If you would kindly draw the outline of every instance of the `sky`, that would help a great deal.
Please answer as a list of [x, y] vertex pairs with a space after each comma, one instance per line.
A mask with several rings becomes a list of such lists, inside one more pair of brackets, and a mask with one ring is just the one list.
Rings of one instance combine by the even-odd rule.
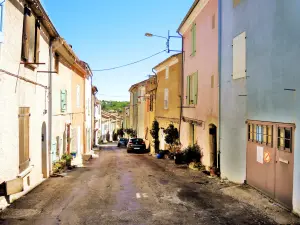
[[[167, 36], [169, 29], [171, 35], [177, 35], [176, 31], [192, 4], [194, 0], [113, 0], [86, 0], [82, 1], [66, 0], [41, 0], [42, 3], [59, 33], [73, 48], [78, 57], [89, 64], [92, 70], [98, 70], [115, 67], [133, 62], [147, 57], [165, 49], [166, 43], [164, 39], [153, 37], [149, 38], [144, 35], [147, 32], [162, 36]], [[147, 76], [152, 74], [152, 68], [176, 52], [171, 53], [163, 53], [140, 63], [130, 66], [114, 70], [101, 72], [93, 72], [93, 82], [98, 88], [98, 97], [102, 100], [112, 100], [129, 101], [129, 88], [134, 84], [143, 80], [147, 79]], [[171, 40], [171, 49], [177, 50], [181, 49], [181, 40], [175, 38]]]

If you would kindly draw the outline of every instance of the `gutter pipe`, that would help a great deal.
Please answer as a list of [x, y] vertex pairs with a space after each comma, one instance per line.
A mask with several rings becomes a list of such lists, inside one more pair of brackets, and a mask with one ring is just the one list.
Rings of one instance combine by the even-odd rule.
[[183, 100], [184, 96], [183, 92], [184, 74], [184, 46], [183, 48], [184, 44], [184, 39], [182, 33], [181, 35], [179, 31], [177, 31], [178, 35], [181, 37], [182, 41], [182, 48], [181, 50], [182, 54], [181, 58], [182, 57], [181, 74], [181, 93], [180, 100], [181, 98], [180, 103], [180, 116], [179, 129], [178, 134], [179, 132], [179, 139], [180, 137], [181, 127], [181, 123], [183, 111]]
[[49, 102], [48, 107], [48, 150], [49, 156], [48, 160], [49, 164], [49, 174], [47, 175], [50, 175], [52, 171], [52, 158], [51, 160], [52, 152], [52, 112], [52, 73], [51, 74], [52, 68], [52, 54], [53, 40], [50, 40], [49, 47], [49, 66], [48, 70], [49, 72], [48, 77], [49, 89], [48, 87], [49, 92], [48, 93]]
[[222, 0], [218, 0], [218, 78], [219, 84], [218, 97], [219, 105], [218, 109], [219, 113], [218, 118], [218, 133], [219, 137], [217, 162], [217, 166], [220, 170], [221, 169], [220, 166], [221, 142], [221, 83], [222, 85], [221, 78], [221, 67], [222, 59], [221, 61], [222, 45], [222, 4]]

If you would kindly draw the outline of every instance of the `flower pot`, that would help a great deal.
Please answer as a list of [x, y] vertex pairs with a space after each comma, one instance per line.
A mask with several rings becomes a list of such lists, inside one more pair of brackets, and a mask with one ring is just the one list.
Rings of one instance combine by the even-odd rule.
[[75, 159], [77, 154], [76, 152], [72, 152], [71, 154]]

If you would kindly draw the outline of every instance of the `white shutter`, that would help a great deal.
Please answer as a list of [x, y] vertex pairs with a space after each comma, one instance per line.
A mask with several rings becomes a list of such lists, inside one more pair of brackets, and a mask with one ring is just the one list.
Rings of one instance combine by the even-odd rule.
[[169, 78], [169, 67], [167, 65], [165, 72], [166, 70], [165, 79], [167, 79]]
[[242, 33], [233, 39], [233, 79], [237, 79], [246, 77], [246, 33], [244, 32]]
[[164, 91], [164, 109], [168, 109], [168, 90], [167, 87]]
[[80, 106], [80, 87], [81, 86], [77, 85], [76, 92], [76, 103], [78, 109]]

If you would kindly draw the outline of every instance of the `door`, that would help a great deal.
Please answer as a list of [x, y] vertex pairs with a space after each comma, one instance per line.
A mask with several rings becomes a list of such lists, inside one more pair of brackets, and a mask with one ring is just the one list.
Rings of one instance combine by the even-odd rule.
[[215, 125], [211, 124], [209, 130], [210, 140], [211, 144], [210, 142], [211, 152], [211, 166], [213, 166], [217, 168], [218, 167], [217, 163], [218, 165], [217, 154], [217, 127]]
[[248, 137], [246, 162], [247, 164], [247, 183], [260, 190], [270, 197], [281, 203], [285, 207], [292, 209], [293, 181], [294, 155], [293, 157], [293, 141], [294, 125], [278, 123], [255, 121], [248, 121]]
[[281, 124], [276, 127], [277, 141], [276, 149], [275, 178], [275, 199], [281, 203], [287, 208], [292, 209], [293, 179], [294, 157], [293, 140], [294, 126], [290, 125]]
[[56, 161], [56, 157], [57, 147], [56, 139], [55, 138], [52, 142], [51, 149], [51, 159], [52, 163]]

